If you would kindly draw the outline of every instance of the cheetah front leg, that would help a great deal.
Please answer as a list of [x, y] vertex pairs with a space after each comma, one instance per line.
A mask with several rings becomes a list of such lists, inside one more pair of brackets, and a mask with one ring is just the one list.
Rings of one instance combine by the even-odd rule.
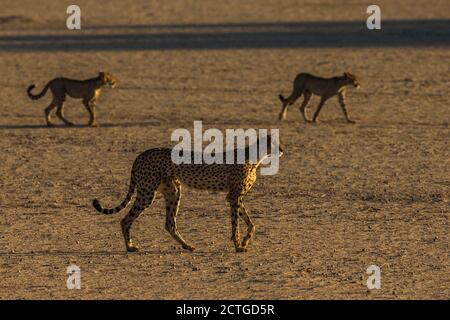
[[83, 100], [83, 104], [89, 113], [90, 119], [89, 118], [89, 123], [88, 125], [92, 127], [98, 127], [98, 125], [96, 119], [96, 110], [95, 112], [96, 107], [96, 103], [95, 99], [93, 99], [89, 101], [87, 100]]
[[245, 248], [248, 244], [250, 240], [253, 236], [256, 228], [248, 214], [242, 199], [240, 199], [239, 204], [239, 209], [240, 217], [243, 219], [247, 226], [247, 234], [242, 241], [241, 246], [243, 248]]
[[340, 92], [338, 96], [340, 106], [342, 110], [347, 122], [353, 124], [357, 123], [353, 120], [349, 118], [348, 113], [346, 109], [345, 98], [345, 92]]
[[183, 248], [190, 251], [194, 251], [195, 247], [187, 243], [178, 232], [176, 219], [179, 208], [181, 196], [181, 184], [176, 180], [172, 180], [168, 179], [162, 183], [159, 190], [164, 196], [166, 201], [166, 217], [165, 228], [176, 241], [181, 244]]

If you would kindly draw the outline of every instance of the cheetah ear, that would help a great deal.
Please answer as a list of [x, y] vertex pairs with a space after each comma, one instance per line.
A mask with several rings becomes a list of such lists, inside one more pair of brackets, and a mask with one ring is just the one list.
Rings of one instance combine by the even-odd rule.
[[106, 76], [105, 72], [99, 72], [99, 75], [100, 79], [104, 80], [106, 77]]
[[344, 74], [347, 78], [354, 79], [355, 79], [355, 76], [349, 72], [345, 72]]

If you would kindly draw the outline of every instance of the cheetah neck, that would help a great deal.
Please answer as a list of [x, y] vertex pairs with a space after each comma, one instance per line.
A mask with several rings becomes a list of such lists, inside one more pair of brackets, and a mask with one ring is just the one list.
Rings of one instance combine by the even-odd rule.
[[337, 80], [337, 84], [338, 90], [339, 90], [348, 85], [351, 83], [346, 77], [338, 77]]

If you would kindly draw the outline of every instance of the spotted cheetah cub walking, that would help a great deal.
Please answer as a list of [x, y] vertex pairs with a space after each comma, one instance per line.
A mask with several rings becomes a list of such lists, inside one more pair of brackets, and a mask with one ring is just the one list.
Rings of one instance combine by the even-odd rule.
[[[352, 85], [357, 88], [361, 87], [356, 77], [356, 76], [346, 71], [343, 76], [328, 78], [322, 78], [306, 73], [302, 73], [298, 74], [293, 83], [293, 90], [291, 94], [288, 98], [284, 98], [280, 93], [279, 98], [282, 103], [282, 108], [279, 116], [279, 120], [284, 120], [286, 117], [288, 106], [294, 104], [303, 94], [304, 98], [302, 105], [300, 107], [300, 112], [306, 122], [318, 122], [318, 116], [325, 102], [333, 96], [338, 95], [340, 106], [348, 123], [356, 123], [349, 118], [346, 108], [345, 100], [347, 85]], [[320, 102], [311, 121], [307, 116], [305, 109], [312, 95], [312, 94], [319, 95], [321, 98]]]
[[[158, 148], [147, 150], [137, 157], [132, 167], [130, 184], [128, 194], [119, 206], [113, 209], [104, 209], [96, 198], [92, 203], [96, 210], [104, 214], [113, 214], [125, 208], [130, 201], [136, 189], [137, 195], [133, 205], [129, 212], [121, 221], [121, 225], [127, 252], [133, 252], [138, 251], [138, 247], [133, 242], [130, 235], [130, 229], [134, 220], [147, 208], [151, 205], [158, 191], [163, 194], [166, 202], [166, 217], [165, 228], [175, 240], [181, 244], [183, 248], [192, 251], [196, 249], [187, 243], [178, 232], [176, 219], [179, 208], [181, 195], [181, 184], [198, 189], [205, 189], [223, 191], [228, 191], [226, 198], [231, 207], [232, 239], [237, 253], [246, 251], [246, 247], [255, 232], [255, 227], [244, 206], [243, 197], [249, 192], [256, 180], [258, 167], [264, 159], [272, 154], [272, 137], [268, 135], [257, 140], [258, 148], [266, 143], [265, 154], [259, 156], [256, 163], [246, 161], [240, 164], [235, 161], [234, 164], [226, 164], [224, 160], [222, 164], [194, 164], [193, 160], [190, 164], [175, 164], [171, 157], [172, 149], [166, 148]], [[247, 224], [247, 234], [241, 242], [239, 232], [239, 216]], [[280, 150], [273, 155], [282, 155], [283, 149], [278, 141], [274, 141], [274, 145]], [[246, 159], [249, 159], [249, 146], [245, 149]], [[234, 153], [236, 160], [237, 149]]]
[[51, 111], [56, 108], [56, 114], [67, 126], [73, 126], [74, 124], [64, 117], [64, 105], [67, 96], [77, 99], [81, 99], [90, 116], [89, 125], [96, 128], [98, 125], [96, 119], [96, 102], [101, 93], [102, 87], [109, 85], [113, 88], [116, 86], [117, 80], [113, 74], [105, 72], [99, 72], [98, 76], [87, 80], [77, 80], [61, 77], [50, 80], [39, 94], [33, 94], [31, 91], [35, 88], [35, 84], [28, 86], [27, 93], [30, 99], [35, 100], [42, 98], [50, 88], [53, 97], [51, 102], [45, 110], [45, 116], [46, 122], [49, 127], [53, 126], [51, 119]]

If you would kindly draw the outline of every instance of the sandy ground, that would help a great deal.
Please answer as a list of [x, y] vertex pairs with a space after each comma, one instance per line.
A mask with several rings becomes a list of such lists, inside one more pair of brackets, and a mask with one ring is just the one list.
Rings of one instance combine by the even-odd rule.
[[[109, 299], [113, 298], [138, 299], [375, 299], [450, 298], [448, 230], [450, 205], [449, 96], [450, 35], [448, 1], [379, 1], [382, 12], [382, 32], [365, 29], [366, 1], [130, 1], [77, 1], [82, 10], [82, 31], [65, 30], [66, 4], [60, 1], [1, 1], [0, 28], [0, 187], [0, 299]], [[277, 175], [260, 177], [245, 202], [256, 224], [256, 236], [245, 254], [235, 254], [230, 238], [229, 210], [223, 194], [185, 189], [178, 221], [181, 234], [198, 248], [195, 253], [184, 252], [164, 230], [164, 202], [161, 198], [135, 222], [132, 232], [142, 251], [136, 254], [125, 254], [119, 223], [126, 211], [110, 217], [95, 213], [90, 203], [97, 196], [105, 206], [115, 206], [125, 197], [133, 158], [146, 149], [171, 145], [170, 134], [176, 128], [192, 129], [194, 120], [202, 120], [205, 128], [279, 128], [288, 149]], [[289, 94], [292, 80], [298, 72], [310, 72], [325, 76], [337, 75], [348, 69], [362, 78], [362, 88], [348, 93], [348, 110], [358, 124], [346, 125], [335, 98], [328, 102], [321, 113], [321, 125], [305, 125], [301, 120], [296, 106], [291, 107], [286, 122], [277, 122], [279, 108], [278, 93]], [[101, 70], [113, 72], [120, 79], [116, 90], [106, 89], [98, 104], [99, 129], [85, 127], [89, 117], [79, 101], [69, 100], [65, 112], [78, 126], [66, 129], [55, 117], [56, 128], [45, 128], [43, 112], [51, 97], [31, 102], [24, 93], [27, 86], [36, 82], [40, 88], [52, 77], [89, 78]], [[81, 267], [82, 290], [66, 289], [66, 269], [71, 263]], [[366, 268], [373, 263], [382, 269], [381, 289], [368, 291]], [[309, 113], [315, 109], [319, 98], [313, 97]]]

